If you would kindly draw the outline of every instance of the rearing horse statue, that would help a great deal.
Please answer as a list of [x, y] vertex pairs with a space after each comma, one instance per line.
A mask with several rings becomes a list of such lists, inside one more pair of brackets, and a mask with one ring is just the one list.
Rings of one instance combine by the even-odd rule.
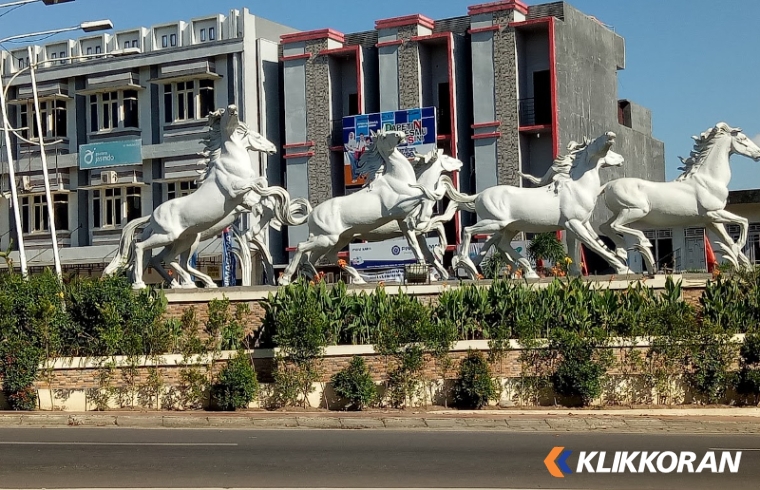
[[[143, 281], [144, 265], [144, 254], [152, 249], [163, 247], [179, 252], [187, 250], [192, 254], [202, 234], [236, 211], [243, 204], [247, 194], [256, 184], [256, 176], [248, 155], [250, 131], [239, 119], [237, 106], [231, 104], [226, 110], [218, 111], [219, 120], [217, 140], [218, 146], [210, 154], [210, 162], [207, 176], [195, 192], [189, 195], [167, 201], [156, 208], [150, 216], [139, 240], [134, 242], [134, 232], [144, 218], [128, 223], [123, 232], [119, 252], [107, 270], [115, 269], [127, 262], [130, 252], [134, 252], [133, 287], [139, 289], [147, 287]], [[172, 266], [182, 278], [183, 282], [189, 282], [188, 272], [174, 261]], [[200, 271], [189, 269], [196, 275]]]

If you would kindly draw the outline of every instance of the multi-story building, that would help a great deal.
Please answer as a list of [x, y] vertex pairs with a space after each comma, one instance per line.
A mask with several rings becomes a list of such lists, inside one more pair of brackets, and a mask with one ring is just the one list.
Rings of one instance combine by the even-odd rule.
[[[510, 0], [471, 6], [462, 17], [436, 20], [420, 15], [377, 20], [373, 31], [345, 34], [329, 29], [283, 35], [285, 150], [287, 186], [292, 195], [309, 198], [315, 204], [352, 190], [344, 175], [344, 136], [342, 120], [345, 116], [428, 107], [436, 107], [438, 147], [465, 163], [455, 180], [462, 191], [473, 193], [498, 184], [529, 185], [518, 176], [519, 171], [541, 176], [571, 140], [594, 137], [611, 130], [618, 135], [615, 149], [627, 159], [622, 169], [602, 171], [605, 180], [626, 175], [664, 181], [664, 145], [652, 137], [651, 112], [617, 95], [617, 71], [625, 68], [625, 40], [604, 24], [563, 2], [527, 6], [519, 0]], [[291, 230], [289, 238], [291, 248], [306, 237], [306, 230]], [[459, 235], [459, 220], [451, 226], [452, 243]], [[600, 208], [595, 214], [601, 219], [606, 211]], [[474, 218], [465, 214], [462, 220]]]
[[[9, 89], [10, 118], [26, 141], [18, 139], [14, 151], [17, 167], [23, 230], [30, 268], [50, 266], [53, 262], [48, 224], [40, 150], [34, 143], [44, 136], [55, 209], [55, 220], [63, 268], [98, 275], [113, 256], [120, 237], [121, 227], [133, 218], [150, 213], [160, 202], [192, 192], [196, 185], [201, 137], [210, 111], [234, 103], [239, 106], [241, 116], [248, 126], [280, 146], [280, 78], [278, 46], [280, 36], [295, 30], [259, 17], [244, 9], [220, 15], [69, 40], [31, 48], [40, 66], [37, 72], [44, 135], [36, 130], [29, 72], [22, 70], [30, 64], [27, 48], [4, 54], [4, 76], [7, 82], [19, 72]], [[0, 248], [4, 249], [15, 236], [9, 199], [0, 201]], [[280, 173], [280, 158], [250, 152], [252, 163], [261, 175], [269, 175], [276, 181]], [[200, 262], [208, 262], [205, 269], [218, 277], [219, 240], [213, 240], [201, 246]], [[3, 193], [8, 191], [7, 162], [3, 159]]]
[[[473, 193], [498, 184], [529, 185], [518, 176], [519, 171], [542, 175], [570, 141], [613, 131], [618, 135], [616, 150], [627, 159], [622, 169], [602, 171], [605, 181], [622, 175], [664, 180], [663, 144], [652, 137], [650, 111], [617, 96], [617, 71], [625, 68], [625, 42], [612, 29], [563, 2], [528, 6], [517, 0], [470, 6], [466, 16], [437, 20], [420, 15], [378, 20], [372, 31], [347, 34], [328, 29], [300, 32], [249, 14], [248, 9], [191, 20], [33, 46], [35, 60], [43, 63], [38, 78], [56, 212], [63, 267], [97, 275], [114, 254], [122, 226], [132, 218], [146, 214], [166, 200], [192, 192], [195, 184], [200, 137], [208, 110], [236, 102], [246, 123], [281, 148], [281, 154], [269, 157], [251, 152], [252, 163], [274, 184], [284, 185], [293, 197], [306, 197], [314, 204], [356, 189], [350, 173], [345, 171], [343, 117], [406, 110], [405, 118], [420, 108], [436, 108], [434, 144], [465, 164], [454, 180], [461, 191]], [[20, 140], [14, 146], [21, 189], [21, 212], [30, 267], [52, 265], [39, 148]], [[23, 73], [10, 83], [11, 118], [31, 142], [40, 136], [34, 129], [29, 73]], [[284, 264], [291, 249], [308, 235], [304, 225], [270, 237], [270, 248], [278, 263]], [[201, 269], [219, 277], [220, 240], [210, 240], [200, 248]], [[5, 54], [5, 82], [29, 64], [27, 48]], [[0, 201], [0, 249], [14, 236], [9, 200]], [[456, 243], [462, 225], [475, 218], [465, 213], [449, 226], [449, 243]], [[114, 157], [105, 164], [89, 156], [96, 147]], [[9, 189], [6, 176], [1, 191]]]

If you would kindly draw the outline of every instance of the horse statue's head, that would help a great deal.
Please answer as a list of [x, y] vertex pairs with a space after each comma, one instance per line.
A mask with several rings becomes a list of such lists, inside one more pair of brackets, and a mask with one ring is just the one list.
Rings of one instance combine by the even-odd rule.
[[684, 166], [678, 169], [684, 172], [675, 180], [683, 181], [695, 174], [702, 168], [711, 168], [709, 161], [720, 162], [720, 159], [710, 158], [713, 148], [718, 148], [717, 143], [730, 138], [729, 146], [723, 145], [724, 150], [728, 150], [728, 155], [739, 154], [751, 158], [756, 161], [760, 161], [760, 147], [743, 133], [741, 129], [732, 127], [723, 121], [697, 136], [693, 136], [695, 144], [688, 158], [679, 157]]
[[249, 129], [239, 118], [239, 112], [236, 105], [230, 104], [226, 109], [221, 110], [220, 123], [221, 136], [224, 141], [229, 141], [245, 148], [248, 150], [264, 152], [271, 155], [277, 152], [276, 146], [261, 135]]
[[731, 153], [745, 156], [754, 160], [760, 163], [760, 148], [755, 142], [742, 132], [741, 128], [733, 128], [723, 122], [716, 124], [715, 131], [724, 133], [730, 135], [732, 139], [731, 144]]
[[450, 156], [444, 154], [442, 149], [435, 149], [426, 154], [416, 154], [412, 161], [418, 180], [423, 175], [435, 167], [437, 173], [458, 171], [463, 167], [463, 163], [459, 160]]
[[387, 157], [393, 153], [399, 145], [405, 142], [407, 138], [406, 133], [402, 131], [389, 131], [381, 130], [372, 134], [372, 136], [374, 149], [383, 157]]
[[579, 177], [572, 171], [577, 169], [583, 172], [595, 168], [617, 167], [624, 163], [624, 158], [619, 154], [611, 150], [616, 138], [615, 132], [607, 132], [606, 133], [592, 140], [585, 139], [581, 150], [580, 146], [576, 149], [570, 151], [574, 156], [573, 169], [570, 174], [575, 178]]

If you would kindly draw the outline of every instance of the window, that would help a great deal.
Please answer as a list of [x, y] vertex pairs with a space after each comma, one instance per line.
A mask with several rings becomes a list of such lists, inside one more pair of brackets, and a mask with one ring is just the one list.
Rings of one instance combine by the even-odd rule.
[[204, 118], [213, 111], [215, 106], [214, 89], [214, 80], [204, 80], [180, 82], [164, 85], [164, 119], [166, 123]]
[[[40, 102], [41, 115], [43, 134], [45, 138], [63, 138], [67, 137], [67, 103], [63, 100], [48, 100]], [[18, 120], [22, 136], [28, 139], [30, 125], [32, 129], [31, 133], [34, 138], [39, 138], [39, 133], [36, 121], [33, 102], [30, 101], [25, 104], [21, 104], [18, 111], [19, 115]]]
[[[27, 196], [21, 198], [21, 212], [22, 228], [25, 233], [32, 233], [48, 231], [49, 227], [48, 218], [48, 209], [44, 194], [43, 195]], [[55, 225], [57, 230], [67, 230], [69, 226], [68, 201], [68, 194], [57, 193], [52, 195], [55, 215]]]
[[24, 60], [23, 58], [19, 58], [18, 61], [18, 66], [19, 70], [24, 69], [25, 67]]
[[140, 187], [117, 187], [93, 191], [93, 226], [97, 228], [118, 227], [133, 219], [137, 218], [141, 216], [141, 191]]
[[206, 30], [207, 29], [204, 28], [200, 29], [200, 40], [201, 42], [205, 42], [206, 40]]
[[55, 214], [54, 219], [56, 230], [68, 230], [69, 224], [68, 194], [59, 193], [53, 195], [54, 207], [54, 212]]
[[137, 91], [133, 90], [123, 90], [90, 95], [90, 131], [93, 132], [104, 130], [120, 128], [139, 128], [138, 109], [138, 102]]
[[130, 48], [130, 41], [125, 41], [124, 43], [124, 47], [125, 49]]
[[181, 197], [189, 195], [196, 190], [198, 186], [196, 181], [181, 181], [167, 184], [167, 196], [169, 200], [179, 197]]
[[178, 46], [177, 45], [177, 35], [175, 34], [171, 34], [170, 39], [170, 43], [172, 47]]
[[96, 54], [100, 54], [102, 52], [101, 47], [102, 46], [96, 46], [95, 48], [95, 52]]
[[163, 35], [162, 38], [162, 47], [166, 48], [167, 46], [168, 48], [168, 37], [167, 35]]
[[86, 47], [86, 53], [87, 55], [91, 55], [92, 53], [92, 47], [88, 47], [87, 49]]
[[138, 40], [133, 40], [132, 43], [131, 47], [136, 48], [138, 47]]
[[51, 59], [57, 59], [57, 53], [53, 52], [52, 54], [51, 52]]
[[215, 39], [215, 28], [213, 27], [209, 27], [208, 32], [208, 37], [210, 41], [216, 40]]
[[347, 115], [351, 116], [359, 114], [359, 105], [358, 94], [354, 93], [348, 94], [348, 113]]
[[66, 58], [66, 53], [65, 51], [61, 51], [60, 54], [59, 58], [61, 58], [61, 61], [59, 61], [59, 64], [65, 64], [66, 62], [66, 60], [62, 58]]
[[27, 196], [21, 198], [21, 206], [22, 228], [25, 233], [32, 233], [44, 231], [48, 229], [47, 218], [47, 208], [43, 195]]
[[200, 101], [200, 108], [199, 117], [203, 118], [215, 110], [214, 89], [214, 81], [212, 80], [205, 79], [200, 81], [200, 89], [199, 93]]

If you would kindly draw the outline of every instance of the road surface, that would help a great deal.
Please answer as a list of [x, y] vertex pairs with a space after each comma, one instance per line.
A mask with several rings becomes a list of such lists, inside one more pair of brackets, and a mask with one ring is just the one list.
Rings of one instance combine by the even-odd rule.
[[[92, 428], [49, 429], [15, 428], [0, 430], [0, 488], [204, 487], [209, 488], [231, 487], [430, 488], [461, 488], [662, 489], [756, 488], [760, 479], [760, 436], [712, 435], [575, 433], [532, 433], [471, 431], [275, 430], [215, 430]], [[567, 462], [575, 470], [579, 451], [691, 451], [702, 453], [712, 448], [743, 450], [739, 473], [732, 474], [572, 474], [562, 478], [551, 477], [542, 461], [554, 446], [563, 446], [574, 452]]]

